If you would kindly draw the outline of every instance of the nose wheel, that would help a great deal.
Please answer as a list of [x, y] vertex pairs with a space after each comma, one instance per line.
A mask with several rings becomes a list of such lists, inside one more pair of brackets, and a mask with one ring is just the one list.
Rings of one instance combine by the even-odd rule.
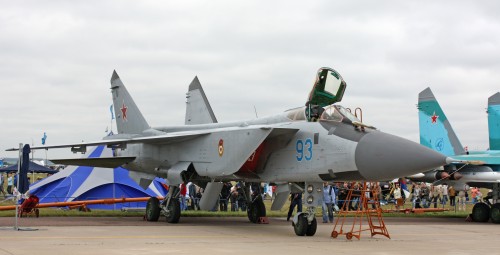
[[294, 228], [294, 231], [297, 236], [314, 236], [316, 232], [317, 228], [317, 221], [314, 215], [311, 215], [307, 213], [303, 213], [299, 215], [298, 214], [296, 221], [294, 220], [292, 224]]

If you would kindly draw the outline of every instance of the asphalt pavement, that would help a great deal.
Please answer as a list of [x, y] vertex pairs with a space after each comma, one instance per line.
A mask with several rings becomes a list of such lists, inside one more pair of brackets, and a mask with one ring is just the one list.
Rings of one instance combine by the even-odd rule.
[[[500, 224], [467, 222], [460, 218], [384, 218], [391, 239], [380, 235], [370, 236], [370, 231], [362, 231], [360, 241], [355, 238], [348, 240], [345, 235], [339, 235], [336, 239], [330, 236], [335, 225], [328, 223], [318, 223], [317, 235], [300, 237], [295, 235], [291, 223], [284, 218], [269, 218], [270, 224], [253, 224], [243, 217], [181, 217], [180, 224], [168, 224], [160, 218], [160, 222], [147, 222], [138, 217], [60, 217], [24, 218], [19, 221], [20, 231], [14, 230], [14, 217], [0, 217], [0, 254], [48, 254], [52, 255], [67, 254], [202, 254], [271, 254], [275, 255], [304, 254], [459, 254], [499, 254]], [[348, 222], [344, 227], [344, 232], [348, 232], [353, 227]]]

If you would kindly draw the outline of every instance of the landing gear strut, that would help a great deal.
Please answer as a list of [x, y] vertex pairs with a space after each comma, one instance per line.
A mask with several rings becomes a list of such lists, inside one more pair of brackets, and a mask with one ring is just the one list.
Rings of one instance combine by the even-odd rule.
[[247, 203], [247, 215], [249, 220], [253, 223], [258, 223], [259, 219], [259, 218], [267, 216], [266, 215], [266, 210], [265, 205], [262, 198], [261, 192], [261, 188], [259, 184], [256, 184], [252, 185], [253, 190], [252, 188], [253, 193], [251, 195], [250, 192], [250, 185], [246, 183], [243, 186], [243, 190]]
[[304, 196], [305, 200], [304, 203], [307, 207], [306, 212], [297, 214], [293, 220], [293, 225], [296, 236], [311, 236], [315, 235], [317, 228], [317, 221], [315, 217], [316, 207], [322, 205], [323, 189], [323, 183], [311, 183], [306, 182], [305, 185]]
[[170, 187], [169, 191], [167, 195], [161, 203], [160, 207], [161, 209], [161, 213], [166, 217], [166, 221], [169, 223], [178, 223], [180, 218], [180, 211], [181, 213], [180, 206], [179, 197], [180, 191], [179, 187], [175, 186], [170, 186]]

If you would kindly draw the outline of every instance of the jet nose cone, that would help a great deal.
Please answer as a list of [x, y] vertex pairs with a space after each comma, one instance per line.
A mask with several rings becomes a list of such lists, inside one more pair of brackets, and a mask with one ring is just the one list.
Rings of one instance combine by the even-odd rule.
[[400, 177], [408, 176], [423, 172], [446, 164], [446, 156], [414, 142], [396, 136], [381, 132], [375, 131], [367, 134], [360, 140], [356, 148], [355, 155], [355, 162], [361, 175], [368, 180], [388, 180]]

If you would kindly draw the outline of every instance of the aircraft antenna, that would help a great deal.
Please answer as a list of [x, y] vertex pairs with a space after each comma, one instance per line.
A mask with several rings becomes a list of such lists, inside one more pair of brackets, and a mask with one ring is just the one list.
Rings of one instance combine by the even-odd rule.
[[254, 104], [254, 109], [256, 118], [258, 118], [258, 116], [257, 111], [255, 106]]

